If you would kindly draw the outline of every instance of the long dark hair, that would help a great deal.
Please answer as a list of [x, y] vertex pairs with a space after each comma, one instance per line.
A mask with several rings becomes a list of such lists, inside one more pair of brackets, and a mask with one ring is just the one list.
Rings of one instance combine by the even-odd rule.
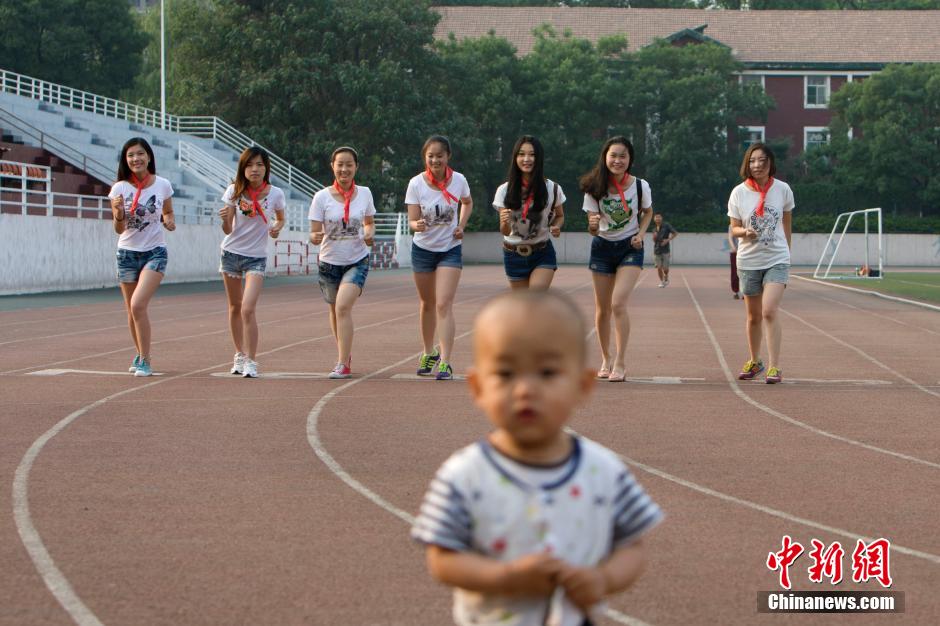
[[512, 150], [507, 176], [507, 189], [505, 199], [505, 207], [513, 209], [520, 209], [523, 205], [522, 182], [522, 172], [517, 163], [517, 156], [523, 145], [527, 143], [531, 144], [534, 150], [535, 162], [530, 181], [534, 197], [529, 211], [533, 216], [533, 221], [537, 221], [540, 214], [546, 204], [548, 195], [545, 183], [544, 170], [544, 148], [538, 139], [531, 135], [523, 135], [516, 142]]
[[771, 148], [765, 144], [757, 141], [749, 146], [743, 157], [741, 166], [739, 172], [741, 179], [745, 181], [751, 177], [749, 165], [751, 157], [755, 151], [759, 150], [763, 152], [768, 160], [769, 168], [769, 176], [774, 177], [776, 173], [775, 156]]
[[132, 172], [127, 162], [126, 156], [129, 149], [136, 145], [142, 146], [148, 154], [149, 158], [148, 170], [150, 174], [156, 174], [155, 159], [153, 150], [149, 143], [142, 137], [133, 137], [126, 142], [122, 148], [118, 163], [117, 176], [117, 181], [127, 181], [131, 178]]
[[252, 146], [245, 149], [240, 156], [235, 177], [233, 198], [238, 198], [245, 190], [249, 185], [245, 172], [249, 162], [257, 156], [261, 156], [265, 168], [264, 183], [269, 183], [271, 169], [270, 166], [270, 157], [266, 150], [258, 146]]
[[591, 171], [581, 177], [579, 181], [581, 191], [590, 195], [598, 201], [607, 195], [610, 172], [606, 165], [606, 156], [611, 146], [618, 144], [624, 145], [627, 149], [630, 161], [626, 171], [630, 173], [634, 164], [635, 151], [632, 143], [625, 136], [614, 136], [605, 141], [601, 149], [597, 162]]

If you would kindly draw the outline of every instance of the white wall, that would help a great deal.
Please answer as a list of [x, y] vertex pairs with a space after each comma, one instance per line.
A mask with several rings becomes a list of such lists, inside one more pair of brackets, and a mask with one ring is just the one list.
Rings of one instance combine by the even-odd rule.
[[[107, 220], [2, 214], [0, 218], [0, 295], [99, 288], [117, 285], [115, 255], [117, 236]], [[166, 282], [186, 282], [218, 279], [219, 247], [223, 234], [218, 225], [199, 225], [179, 224], [175, 232], [166, 232], [169, 259]], [[887, 266], [940, 267], [940, 235], [885, 235], [885, 262]], [[724, 234], [682, 233], [673, 243], [673, 264], [726, 264], [728, 251]], [[502, 263], [501, 235], [495, 233], [466, 233], [464, 241], [463, 259], [469, 263]], [[564, 233], [555, 243], [559, 263], [587, 264], [591, 237], [585, 233]], [[819, 234], [795, 234], [793, 240], [793, 265], [815, 265], [829, 235]], [[864, 239], [862, 235], [847, 235], [838, 256], [848, 265], [861, 265], [864, 258]], [[307, 241], [307, 233], [284, 231], [279, 239]], [[405, 236], [399, 260], [410, 261], [410, 237]], [[269, 268], [274, 268], [274, 243], [272, 239], [268, 246]], [[648, 253], [647, 263], [652, 263], [652, 241], [646, 242]], [[872, 265], [876, 265], [877, 251], [872, 247]]]

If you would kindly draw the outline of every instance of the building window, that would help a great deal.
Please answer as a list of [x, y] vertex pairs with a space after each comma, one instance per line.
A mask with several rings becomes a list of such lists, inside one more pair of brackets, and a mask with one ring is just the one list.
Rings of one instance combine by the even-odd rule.
[[742, 74], [740, 77], [740, 83], [744, 86], [755, 85], [759, 87], [763, 90], [765, 90], [765, 76], [760, 74]]
[[805, 108], [824, 108], [828, 105], [830, 89], [830, 76], [805, 76]]
[[816, 147], [828, 144], [829, 142], [829, 129], [824, 127], [804, 127], [804, 150], [809, 150]]
[[739, 128], [738, 135], [741, 140], [741, 146], [742, 150], [746, 150], [752, 144], [765, 141], [765, 127], [761, 126], [748, 126]]

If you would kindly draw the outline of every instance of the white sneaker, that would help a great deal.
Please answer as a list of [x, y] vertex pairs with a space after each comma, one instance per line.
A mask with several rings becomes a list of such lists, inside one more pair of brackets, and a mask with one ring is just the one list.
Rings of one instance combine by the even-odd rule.
[[230, 371], [231, 374], [236, 375], [243, 375], [245, 366], [247, 360], [247, 356], [241, 352], [237, 352], [234, 356], [233, 366]]
[[665, 287], [669, 285], [669, 280], [667, 279], [663, 281], [663, 285], [661, 286]]
[[664, 288], [666, 284], [665, 282], [661, 281], [658, 285], [659, 288]]
[[245, 359], [243, 371], [243, 377], [248, 378], [257, 378], [259, 374], [258, 373], [258, 363], [251, 359], [246, 357]]

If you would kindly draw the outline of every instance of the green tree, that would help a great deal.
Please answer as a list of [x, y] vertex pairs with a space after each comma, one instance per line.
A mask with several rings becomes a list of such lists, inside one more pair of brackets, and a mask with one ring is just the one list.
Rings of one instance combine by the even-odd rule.
[[[830, 127], [831, 143], [823, 151], [829, 166], [827, 171], [817, 159], [815, 171], [823, 171], [835, 185], [859, 195], [870, 205], [891, 208], [898, 212], [940, 217], [940, 64], [914, 64], [903, 66], [891, 66], [863, 81], [849, 84], [834, 94], [830, 103], [834, 118]], [[849, 128], [853, 129], [854, 138], [849, 137]]]
[[147, 37], [134, 18], [128, 0], [4, 0], [0, 5], [0, 56], [4, 68], [45, 80], [104, 95], [116, 97], [132, 83], [140, 68], [141, 51], [147, 43]]

